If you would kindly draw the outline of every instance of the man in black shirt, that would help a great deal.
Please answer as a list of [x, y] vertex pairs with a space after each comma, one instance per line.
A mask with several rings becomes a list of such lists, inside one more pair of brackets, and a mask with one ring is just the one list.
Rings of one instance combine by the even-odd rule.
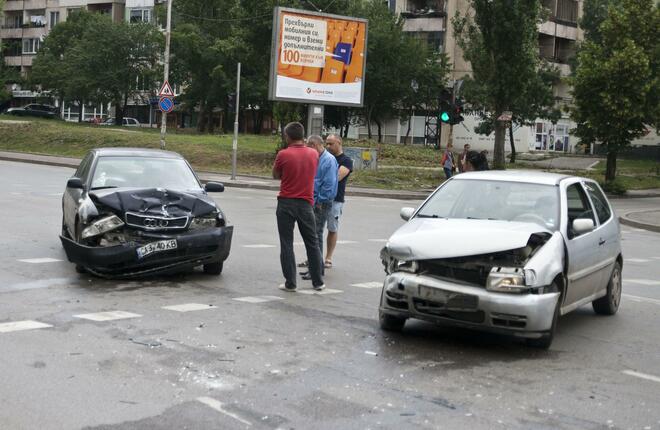
[[344, 203], [345, 190], [348, 177], [353, 169], [353, 164], [351, 159], [343, 153], [342, 140], [340, 136], [332, 134], [326, 138], [326, 147], [329, 152], [335, 156], [338, 164], [338, 184], [337, 193], [332, 205], [332, 209], [328, 217], [327, 224], [328, 233], [327, 238], [327, 252], [324, 264], [325, 268], [331, 268], [333, 255], [337, 241], [337, 234], [339, 226], [339, 220], [341, 216]]

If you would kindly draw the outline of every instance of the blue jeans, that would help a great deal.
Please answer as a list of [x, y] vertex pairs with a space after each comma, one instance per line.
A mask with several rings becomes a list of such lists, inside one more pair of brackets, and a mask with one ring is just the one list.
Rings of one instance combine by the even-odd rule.
[[[314, 206], [314, 213], [316, 226], [316, 230], [318, 245], [319, 250], [321, 254], [321, 258], [323, 258], [324, 229], [328, 218], [330, 216], [332, 209], [332, 201], [319, 203]], [[322, 275], [324, 272], [322, 264]]]
[[288, 288], [295, 288], [297, 276], [293, 241], [295, 224], [298, 223], [298, 228], [305, 244], [310, 274], [312, 278], [312, 284], [316, 287], [324, 284], [322, 277], [323, 266], [321, 253], [317, 241], [315, 217], [312, 207], [308, 201], [301, 199], [279, 198], [276, 213], [277, 223], [281, 249], [280, 256], [282, 271], [286, 281], [284, 285]]
[[452, 174], [452, 169], [450, 168], [444, 167], [444, 172], [446, 176], [446, 180], [447, 179], [451, 178]]

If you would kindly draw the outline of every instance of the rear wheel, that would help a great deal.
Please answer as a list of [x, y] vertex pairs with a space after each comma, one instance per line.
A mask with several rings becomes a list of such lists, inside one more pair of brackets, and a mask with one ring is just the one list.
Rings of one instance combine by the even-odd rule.
[[394, 331], [401, 332], [406, 322], [406, 318], [397, 317], [380, 311], [379, 314], [379, 321], [381, 329], [388, 331]]
[[219, 262], [204, 264], [203, 267], [204, 273], [211, 275], [220, 275], [223, 269], [223, 262], [221, 261]]
[[617, 312], [621, 299], [622, 287], [621, 266], [619, 262], [617, 261], [614, 266], [609, 282], [608, 282], [606, 295], [592, 302], [592, 307], [597, 314], [608, 315], [613, 315]]

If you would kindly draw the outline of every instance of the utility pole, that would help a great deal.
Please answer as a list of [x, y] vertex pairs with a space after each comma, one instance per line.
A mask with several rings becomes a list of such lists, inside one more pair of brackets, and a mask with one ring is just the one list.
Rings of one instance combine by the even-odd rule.
[[[170, 46], [171, 24], [171, 20], [172, 4], [173, 0], [168, 0], [167, 11], [166, 31], [165, 40], [164, 71], [164, 79], [163, 83], [168, 82], [169, 76], [169, 66]], [[167, 117], [167, 112], [163, 111], [162, 114], [161, 126], [160, 141], [160, 147], [163, 151], [166, 146], [165, 135], [166, 137]]]
[[236, 89], [235, 110], [234, 133], [233, 141], [232, 146], [232, 169], [231, 180], [236, 180], [237, 150], [238, 133], [239, 125], [239, 117], [240, 95], [240, 87], [241, 65], [240, 61], [237, 66], [237, 78]]

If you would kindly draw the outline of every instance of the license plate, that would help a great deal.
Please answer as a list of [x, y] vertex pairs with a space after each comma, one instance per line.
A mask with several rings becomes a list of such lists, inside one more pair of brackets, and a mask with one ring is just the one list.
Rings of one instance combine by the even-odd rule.
[[143, 258], [148, 255], [155, 253], [169, 250], [177, 248], [177, 242], [175, 238], [170, 240], [166, 240], [154, 242], [150, 243], [139, 248], [137, 248], [137, 255], [139, 259]]
[[420, 298], [438, 303], [444, 304], [446, 309], [465, 310], [473, 310], [477, 308], [478, 304], [478, 297], [476, 296], [458, 293], [440, 289], [423, 286], [419, 286], [419, 294]]

